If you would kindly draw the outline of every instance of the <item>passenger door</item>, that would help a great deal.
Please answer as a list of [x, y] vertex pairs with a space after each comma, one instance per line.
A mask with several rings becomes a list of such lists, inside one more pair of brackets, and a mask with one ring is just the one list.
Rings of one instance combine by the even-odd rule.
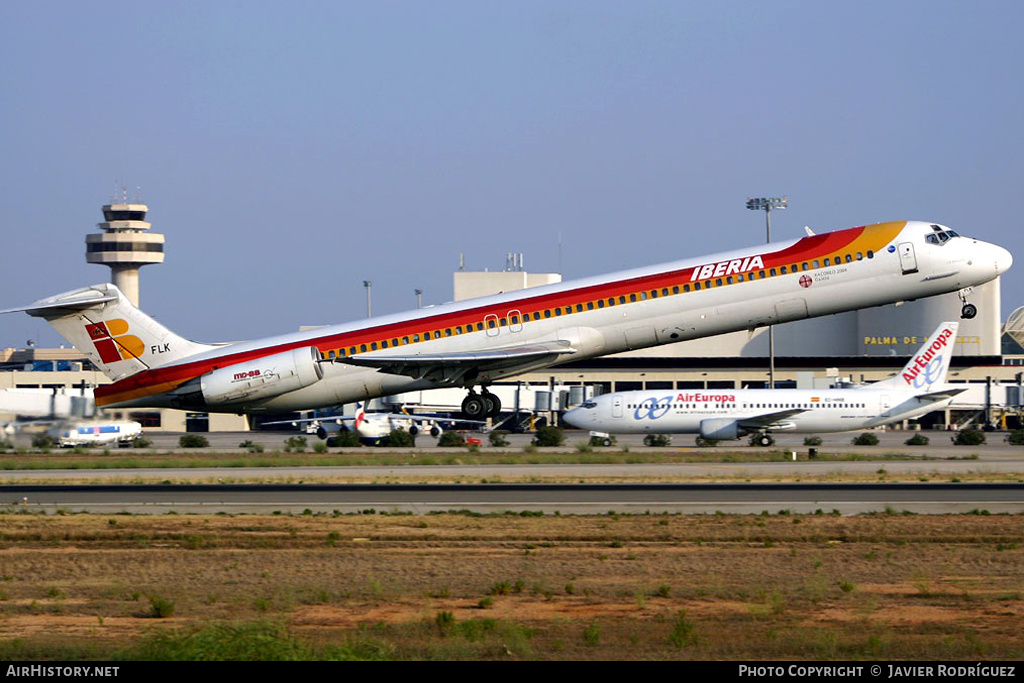
[[909, 274], [918, 272], [918, 267], [914, 248], [912, 243], [906, 242], [899, 245], [898, 250], [901, 268], [903, 274]]

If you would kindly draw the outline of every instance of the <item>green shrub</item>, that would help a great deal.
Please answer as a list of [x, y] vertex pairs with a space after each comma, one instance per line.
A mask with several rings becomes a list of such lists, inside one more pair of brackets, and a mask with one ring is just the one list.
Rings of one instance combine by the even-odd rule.
[[564, 441], [564, 433], [562, 429], [554, 426], [546, 426], [537, 430], [532, 443], [538, 446], [545, 447], [554, 447], [561, 446]]
[[663, 434], [649, 434], [644, 437], [644, 445], [651, 447], [666, 447], [671, 445], [671, 437]]
[[251, 453], [260, 453], [264, 450], [262, 445], [254, 442], [250, 440], [247, 440], [240, 443], [238, 447], [245, 449]]
[[917, 433], [905, 441], [905, 445], [916, 446], [921, 446], [928, 445], [930, 441], [928, 437], [919, 433]]
[[803, 443], [804, 446], [820, 446], [822, 443], [822, 437], [814, 435], [816, 436], [809, 436], [804, 438]]
[[878, 445], [879, 441], [878, 437], [874, 433], [868, 432], [864, 432], [853, 438], [851, 442], [853, 445], [864, 446], [871, 446]]
[[414, 437], [406, 430], [399, 428], [393, 430], [385, 437], [378, 441], [378, 446], [397, 447], [414, 447]]
[[197, 628], [174, 628], [157, 630], [145, 637], [128, 651], [130, 659], [137, 661], [325, 661], [342, 660], [357, 661], [393, 659], [394, 655], [371, 644], [358, 644], [351, 648], [344, 646], [329, 646], [314, 648], [292, 634], [284, 624], [270, 621], [257, 622], [216, 623]]
[[670, 643], [677, 648], [681, 648], [699, 643], [699, 639], [695, 631], [695, 624], [688, 618], [685, 610], [681, 610], [674, 622], [669, 638]]
[[303, 436], [293, 436], [287, 438], [285, 441], [285, 452], [293, 452], [300, 453], [304, 452], [307, 445], [307, 439]]
[[204, 435], [191, 433], [180, 436], [178, 444], [180, 448], [204, 448], [209, 446], [209, 441]]
[[342, 431], [335, 436], [328, 438], [326, 442], [328, 446], [335, 447], [360, 447], [363, 445], [358, 432], [352, 431]]
[[509, 432], [502, 430], [496, 430], [489, 433], [488, 439], [491, 446], [496, 447], [504, 447], [509, 445], [509, 442], [506, 437]]
[[1006, 441], [1013, 445], [1024, 445], [1024, 429], [1020, 429], [1010, 432], [1006, 437]]
[[441, 635], [444, 636], [448, 635], [455, 625], [456, 621], [454, 614], [449, 611], [441, 611], [435, 617], [435, 623]]
[[130, 444], [131, 447], [140, 449], [147, 448], [151, 448], [153, 444], [151, 440], [143, 436], [139, 436], [131, 441]]
[[156, 596], [149, 596], [150, 608], [150, 613], [153, 618], [168, 618], [174, 615], [175, 605], [174, 601], [164, 598]]
[[601, 635], [599, 622], [591, 621], [585, 628], [583, 634], [583, 638], [586, 645], [591, 646], [596, 646], [600, 644]]
[[46, 434], [36, 434], [32, 439], [32, 447], [39, 449], [48, 449], [55, 446], [56, 442], [53, 438]]
[[438, 440], [437, 446], [442, 447], [460, 447], [465, 446], [466, 442], [464, 437], [460, 433], [449, 431], [447, 431], [442, 433]]
[[955, 445], [965, 445], [972, 446], [984, 444], [986, 440], [984, 433], [980, 430], [969, 429], [958, 432], [952, 440]]

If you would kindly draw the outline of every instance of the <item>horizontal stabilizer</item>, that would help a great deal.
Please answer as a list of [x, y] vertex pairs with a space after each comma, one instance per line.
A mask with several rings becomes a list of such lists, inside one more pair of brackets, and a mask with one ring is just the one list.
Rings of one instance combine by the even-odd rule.
[[25, 312], [36, 317], [58, 317], [66, 312], [83, 310], [95, 307], [110, 302], [118, 300], [118, 295], [114, 293], [107, 293], [90, 289], [83, 291], [79, 290], [69, 295], [59, 295], [40, 300], [27, 306], [1, 310], [0, 313]]
[[38, 301], [28, 306], [0, 311], [5, 313], [17, 311], [45, 319], [109, 378], [117, 380], [147, 369], [179, 360], [216, 347], [190, 341], [178, 336], [134, 306], [114, 284], [102, 283], [58, 294]]
[[940, 401], [952, 398], [966, 391], [966, 388], [948, 388], [948, 389], [921, 394], [917, 395], [915, 398], [925, 401]]

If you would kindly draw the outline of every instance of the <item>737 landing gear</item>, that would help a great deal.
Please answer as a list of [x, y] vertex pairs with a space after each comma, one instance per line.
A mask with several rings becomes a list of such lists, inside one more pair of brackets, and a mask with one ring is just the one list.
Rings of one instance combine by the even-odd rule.
[[464, 418], [470, 420], [483, 420], [496, 417], [499, 413], [501, 408], [501, 403], [498, 397], [488, 391], [484, 390], [479, 394], [471, 390], [462, 403], [462, 413]]
[[961, 316], [962, 319], [973, 319], [977, 314], [977, 306], [967, 302], [967, 296], [971, 293], [973, 288], [970, 287], [959, 290], [958, 295], [962, 303]]

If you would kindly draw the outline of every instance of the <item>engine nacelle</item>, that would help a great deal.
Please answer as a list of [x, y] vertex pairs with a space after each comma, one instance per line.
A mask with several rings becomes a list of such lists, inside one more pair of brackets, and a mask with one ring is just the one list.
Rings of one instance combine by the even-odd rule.
[[322, 379], [323, 374], [319, 361], [321, 354], [315, 347], [302, 347], [215, 370], [199, 378], [199, 388], [206, 405], [231, 404], [239, 402], [271, 398], [309, 386]]
[[700, 421], [700, 434], [704, 439], [727, 440], [732, 440], [740, 438], [740, 429], [738, 423], [735, 419], [723, 418], [714, 418]]
[[[440, 436], [443, 430], [436, 424], [432, 424], [429, 429], [428, 432], [430, 436], [436, 438]], [[414, 437], [421, 433], [422, 429], [418, 424], [412, 424], [409, 429], [409, 433]]]

